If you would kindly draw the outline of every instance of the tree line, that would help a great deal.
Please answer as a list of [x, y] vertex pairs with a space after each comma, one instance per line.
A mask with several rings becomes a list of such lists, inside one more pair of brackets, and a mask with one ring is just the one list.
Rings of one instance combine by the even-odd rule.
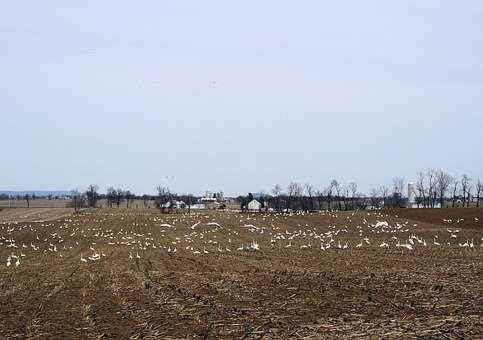
[[[342, 211], [362, 209], [366, 209], [371, 204], [375, 207], [379, 206], [378, 202], [383, 201], [385, 207], [403, 207], [405, 203], [403, 196], [403, 190], [404, 180], [395, 177], [392, 193], [388, 187], [383, 187], [382, 194], [382, 198], [375, 194], [374, 197], [369, 198], [358, 190], [358, 185], [354, 182], [344, 185], [335, 179], [331, 180], [327, 186], [317, 191], [312, 185], [307, 183], [303, 185], [297, 182], [290, 182], [285, 191], [282, 187], [278, 184], [273, 187], [271, 194], [261, 195], [258, 199], [263, 209], [272, 209], [277, 212], [303, 211], [308, 212], [322, 210], [326, 210], [330, 211], [335, 210]], [[245, 197], [241, 196], [237, 199], [240, 201], [240, 207], [242, 211], [248, 210], [248, 204], [253, 198], [252, 193]]]
[[[402, 208], [408, 206], [408, 199], [406, 195], [406, 181], [400, 177], [394, 177], [391, 186], [385, 185], [378, 188], [374, 188], [368, 196], [359, 192], [357, 183], [351, 182], [345, 185], [340, 183], [335, 179], [331, 180], [328, 185], [320, 190], [315, 190], [313, 186], [309, 184], [302, 185], [296, 182], [291, 182], [284, 191], [280, 185], [275, 185], [270, 194], [260, 196], [259, 200], [263, 209], [270, 208], [278, 212], [296, 211], [337, 210], [341, 211], [371, 208]], [[481, 196], [483, 192], [483, 183], [479, 178], [473, 181], [469, 176], [463, 175], [459, 179], [442, 170], [429, 169], [425, 171], [420, 171], [414, 184], [415, 205], [419, 208], [435, 208], [439, 203], [439, 207], [469, 207], [473, 201], [476, 207], [480, 206]], [[240, 208], [243, 212], [248, 210], [248, 204], [253, 198], [253, 194], [246, 196], [239, 196]]]
[[475, 182], [468, 175], [463, 175], [459, 178], [454, 177], [444, 171], [440, 170], [429, 169], [419, 173], [415, 184], [416, 190], [416, 203], [418, 207], [434, 208], [438, 202], [442, 208], [446, 200], [449, 200], [451, 207], [469, 207], [472, 201], [476, 201], [476, 207], [479, 207], [481, 196], [483, 192], [483, 182], [478, 178]]
[[107, 207], [111, 208], [115, 207], [120, 208], [123, 203], [125, 203], [124, 207], [130, 208], [136, 200], [141, 200], [143, 208], [147, 208], [150, 206], [150, 202], [154, 202], [154, 206], [160, 209], [164, 212], [171, 212], [175, 206], [175, 202], [183, 202], [189, 210], [190, 205], [194, 203], [196, 199], [192, 194], [180, 194], [172, 193], [168, 187], [162, 186], [156, 186], [157, 195], [150, 195], [144, 194], [140, 196], [133, 193], [129, 190], [124, 190], [120, 188], [109, 187], [105, 194], [99, 193], [99, 186], [92, 184], [83, 192], [81, 192], [77, 189], [72, 190], [72, 195], [71, 206], [77, 211], [81, 208], [87, 207], [92, 208], [98, 207], [98, 202], [103, 199], [107, 201]]
[[[356, 182], [345, 184], [340, 183], [337, 179], [333, 179], [324, 187], [318, 190], [313, 185], [294, 182], [289, 183], [285, 190], [278, 184], [274, 186], [269, 194], [258, 195], [257, 199], [264, 210], [270, 209], [278, 212], [299, 211], [337, 210], [341, 211], [372, 208], [400, 208], [408, 206], [407, 189], [407, 184], [403, 178], [395, 177], [391, 184], [372, 189], [369, 195], [361, 193]], [[466, 175], [455, 177], [442, 170], [427, 169], [419, 172], [413, 185], [415, 204], [419, 208], [450, 207], [469, 207], [473, 205], [479, 208], [483, 189], [483, 183], [479, 178], [475, 180]], [[91, 184], [85, 191], [73, 190], [72, 195], [71, 206], [76, 210], [85, 207], [96, 208], [99, 200], [106, 200], [108, 208], [123, 206], [130, 209], [136, 200], [141, 201], [142, 207], [149, 208], [154, 201], [154, 206], [165, 212], [170, 212], [180, 203], [189, 208], [199, 198], [191, 194], [180, 194], [172, 193], [168, 187], [158, 185], [156, 189], [157, 195], [137, 195], [128, 190], [119, 188], [109, 187], [105, 193], [100, 193], [97, 185]], [[248, 210], [248, 205], [254, 198], [252, 194], [237, 197], [242, 211]], [[36, 197], [25, 195], [24, 199], [30, 207], [30, 200]]]

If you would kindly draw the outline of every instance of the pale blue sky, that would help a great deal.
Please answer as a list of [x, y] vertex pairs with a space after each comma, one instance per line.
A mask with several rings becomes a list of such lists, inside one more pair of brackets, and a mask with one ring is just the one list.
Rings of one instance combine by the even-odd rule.
[[344, 184], [355, 180], [363, 192], [390, 182], [393, 177], [414, 178], [419, 170], [429, 167], [442, 168], [456, 175], [483, 176], [483, 2], [479, 0], [333, 1], [115, 1], [4, 1], [0, 5], [0, 125], [2, 140], [0, 171], [0, 190], [85, 188], [89, 183], [97, 183], [102, 190], [111, 185], [139, 192], [153, 192], [157, 184], [169, 185], [173, 191], [199, 193], [207, 189], [222, 190], [229, 194], [270, 190], [276, 182], [284, 186], [294, 180], [321, 188], [334, 177]]

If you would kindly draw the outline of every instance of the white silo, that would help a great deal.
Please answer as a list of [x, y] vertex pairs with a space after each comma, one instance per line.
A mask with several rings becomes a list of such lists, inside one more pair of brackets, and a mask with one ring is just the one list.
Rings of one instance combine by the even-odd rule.
[[416, 204], [416, 198], [415, 185], [413, 182], [409, 182], [408, 185], [408, 208], [411, 208], [415, 206]]

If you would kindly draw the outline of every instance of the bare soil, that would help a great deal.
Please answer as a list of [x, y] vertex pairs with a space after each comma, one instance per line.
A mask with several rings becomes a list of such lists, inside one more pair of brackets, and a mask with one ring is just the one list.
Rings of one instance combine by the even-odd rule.
[[387, 213], [407, 219], [425, 222], [438, 225], [449, 226], [455, 225], [461, 228], [482, 228], [483, 224], [482, 214], [483, 212], [483, 208], [454, 208], [432, 209], [388, 209], [383, 213]]
[[24, 222], [47, 221], [54, 220], [71, 215], [73, 214], [74, 210], [71, 208], [0, 208], [0, 222]]
[[71, 202], [71, 200], [63, 199], [52, 199], [52, 200], [41, 198], [37, 198], [35, 199], [31, 199], [28, 204], [27, 201], [22, 199], [20, 200], [13, 199], [9, 201], [10, 200], [0, 200], [0, 208], [27, 208], [30, 204], [30, 208], [66, 208]]
[[[455, 222], [437, 222], [452, 216], [450, 210], [426, 211], [429, 217], [420, 217], [421, 212], [377, 212], [297, 214], [289, 215], [240, 214], [232, 212], [200, 212], [189, 215], [160, 215], [156, 210], [98, 209], [48, 222], [0, 222], [0, 338], [46, 338], [50, 339], [131, 338], [216, 338], [261, 339], [365, 337], [386, 338], [478, 338], [483, 336], [483, 230], [481, 222], [467, 228]], [[461, 210], [459, 218], [483, 220], [483, 210]], [[9, 255], [12, 263], [7, 267], [6, 262]]]

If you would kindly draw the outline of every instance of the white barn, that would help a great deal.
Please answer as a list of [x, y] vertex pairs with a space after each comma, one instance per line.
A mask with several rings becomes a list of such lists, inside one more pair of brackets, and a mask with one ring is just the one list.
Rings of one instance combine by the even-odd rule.
[[257, 211], [257, 212], [261, 210], [261, 203], [258, 201], [254, 199], [248, 203], [248, 211]]

